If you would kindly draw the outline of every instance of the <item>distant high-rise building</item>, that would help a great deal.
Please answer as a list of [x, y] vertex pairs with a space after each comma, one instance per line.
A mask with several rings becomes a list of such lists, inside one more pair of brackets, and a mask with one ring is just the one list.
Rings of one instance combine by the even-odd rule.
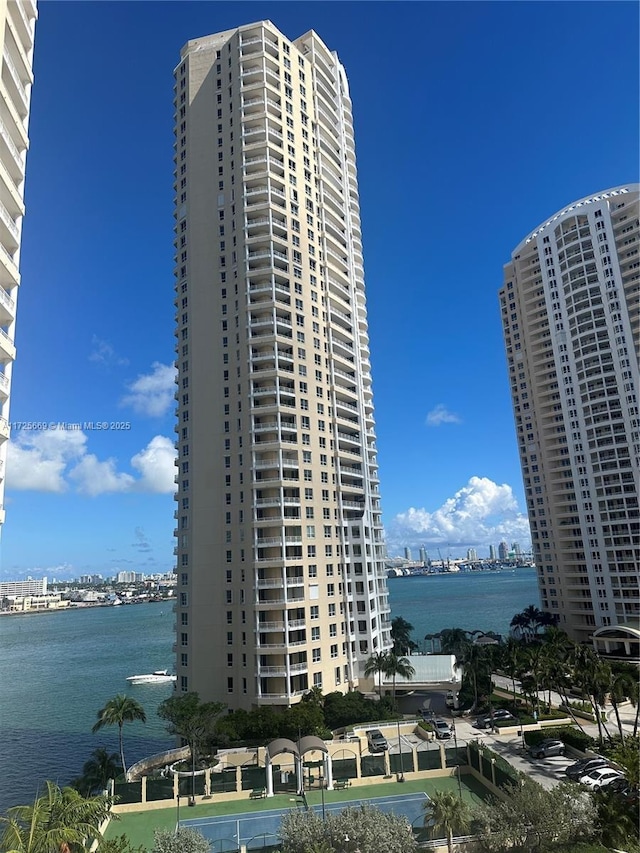
[[496, 549], [494, 545], [490, 545], [489, 548], [489, 559], [493, 561], [497, 559], [496, 553]]
[[425, 547], [424, 546], [419, 549], [419, 559], [421, 563], [426, 564], [428, 561], [428, 557], [427, 552]]
[[23, 581], [4, 581], [0, 582], [0, 598], [16, 596], [23, 597], [45, 595], [47, 594], [47, 577], [39, 579], [35, 579], [29, 578]]
[[312, 30], [292, 42], [266, 20], [187, 42], [175, 73], [175, 215], [178, 400], [177, 583], [177, 688], [238, 708], [264, 705], [291, 706], [311, 687], [346, 692], [358, 686], [368, 657], [391, 646], [379, 485], [353, 126], [347, 76], [341, 63]]
[[473, 562], [478, 560], [477, 550], [474, 548], [469, 548], [467, 551], [467, 561]]
[[0, 525], [4, 522], [5, 511], [3, 505], [7, 449], [12, 368], [17, 352], [14, 344], [17, 296], [20, 280], [19, 267], [23, 216], [25, 212], [24, 191], [30, 100], [33, 78], [32, 65], [35, 24], [37, 13], [35, 0], [1, 0], [0, 5], [0, 30], [3, 48], [0, 88], [0, 339]]
[[639, 185], [625, 185], [585, 198], [569, 205], [533, 231], [515, 249], [505, 269], [500, 301], [517, 435], [542, 606], [559, 619], [559, 625], [577, 640], [586, 641], [600, 628], [606, 637], [625, 636], [626, 654], [638, 649], [640, 606], [639, 490], [640, 486], [639, 377], [640, 326]]
[[500, 561], [504, 561], [508, 560], [509, 556], [509, 551], [507, 543], [503, 541], [499, 543], [498, 550], [498, 558]]
[[404, 551], [404, 556], [405, 560], [410, 561], [412, 561], [412, 553], [410, 548], [405, 546]]

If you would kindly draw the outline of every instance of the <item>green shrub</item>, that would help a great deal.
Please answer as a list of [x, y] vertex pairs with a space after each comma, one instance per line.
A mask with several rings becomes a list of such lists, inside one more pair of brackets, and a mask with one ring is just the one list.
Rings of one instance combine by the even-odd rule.
[[419, 727], [425, 731], [429, 732], [433, 732], [435, 731], [434, 726], [430, 723], [425, 721], [421, 721], [418, 725]]
[[533, 730], [524, 733], [525, 741], [528, 746], [534, 746], [547, 738], [560, 739], [567, 745], [583, 751], [590, 747], [593, 743], [593, 738], [578, 729], [567, 726], [562, 727], [553, 727], [542, 730]]

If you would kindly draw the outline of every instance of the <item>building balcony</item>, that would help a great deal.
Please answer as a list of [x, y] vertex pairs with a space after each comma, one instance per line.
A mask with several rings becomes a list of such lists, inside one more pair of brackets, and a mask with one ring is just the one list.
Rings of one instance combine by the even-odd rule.
[[4, 288], [0, 288], [0, 325], [6, 325], [15, 319], [16, 311], [16, 306], [15, 301]]
[[8, 421], [4, 417], [0, 417], [0, 442], [8, 439], [10, 435], [10, 429]]
[[24, 178], [24, 156], [17, 147], [6, 124], [2, 118], [0, 118], [0, 158], [6, 167], [16, 187], [20, 185]]
[[270, 578], [268, 579], [260, 579], [255, 582], [256, 589], [265, 589], [284, 588], [284, 582], [282, 578]]
[[14, 361], [16, 356], [16, 349], [13, 342], [6, 332], [0, 330], [0, 362], [5, 363], [9, 361]]
[[16, 251], [19, 246], [19, 230], [17, 225], [13, 218], [8, 211], [4, 204], [0, 200], [0, 242], [5, 246], [12, 251]]
[[6, 46], [3, 52], [3, 60], [8, 73], [5, 78], [3, 74], [8, 91], [13, 98], [16, 109], [22, 120], [25, 120], [28, 114], [29, 104], [24, 84]]

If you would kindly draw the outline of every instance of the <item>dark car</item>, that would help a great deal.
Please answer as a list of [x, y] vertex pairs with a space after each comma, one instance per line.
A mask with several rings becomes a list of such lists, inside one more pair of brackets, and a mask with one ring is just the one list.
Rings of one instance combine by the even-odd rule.
[[388, 748], [388, 744], [386, 739], [378, 729], [368, 730], [367, 735], [368, 743], [370, 752], [385, 752]]
[[574, 781], [578, 781], [583, 776], [600, 767], [609, 766], [609, 762], [605, 759], [601, 757], [595, 757], [593, 758], [585, 758], [567, 767], [565, 772], [568, 778]]
[[[514, 721], [517, 719], [507, 709], [498, 709], [493, 712], [493, 724], [503, 721]], [[477, 728], [483, 729], [491, 727], [492, 721], [490, 714], [488, 716], [477, 719], [473, 725]]]
[[565, 752], [565, 745], [563, 741], [555, 739], [545, 739], [530, 748], [530, 753], [533, 758], [543, 758], [553, 756], [562, 756]]

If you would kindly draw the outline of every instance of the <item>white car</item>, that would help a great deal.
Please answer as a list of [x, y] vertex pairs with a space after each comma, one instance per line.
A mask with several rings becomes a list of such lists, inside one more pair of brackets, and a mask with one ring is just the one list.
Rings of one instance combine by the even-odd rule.
[[579, 782], [592, 790], [598, 790], [602, 787], [605, 787], [616, 779], [622, 776], [621, 772], [609, 767], [604, 767], [593, 770], [588, 774], [580, 778]]

